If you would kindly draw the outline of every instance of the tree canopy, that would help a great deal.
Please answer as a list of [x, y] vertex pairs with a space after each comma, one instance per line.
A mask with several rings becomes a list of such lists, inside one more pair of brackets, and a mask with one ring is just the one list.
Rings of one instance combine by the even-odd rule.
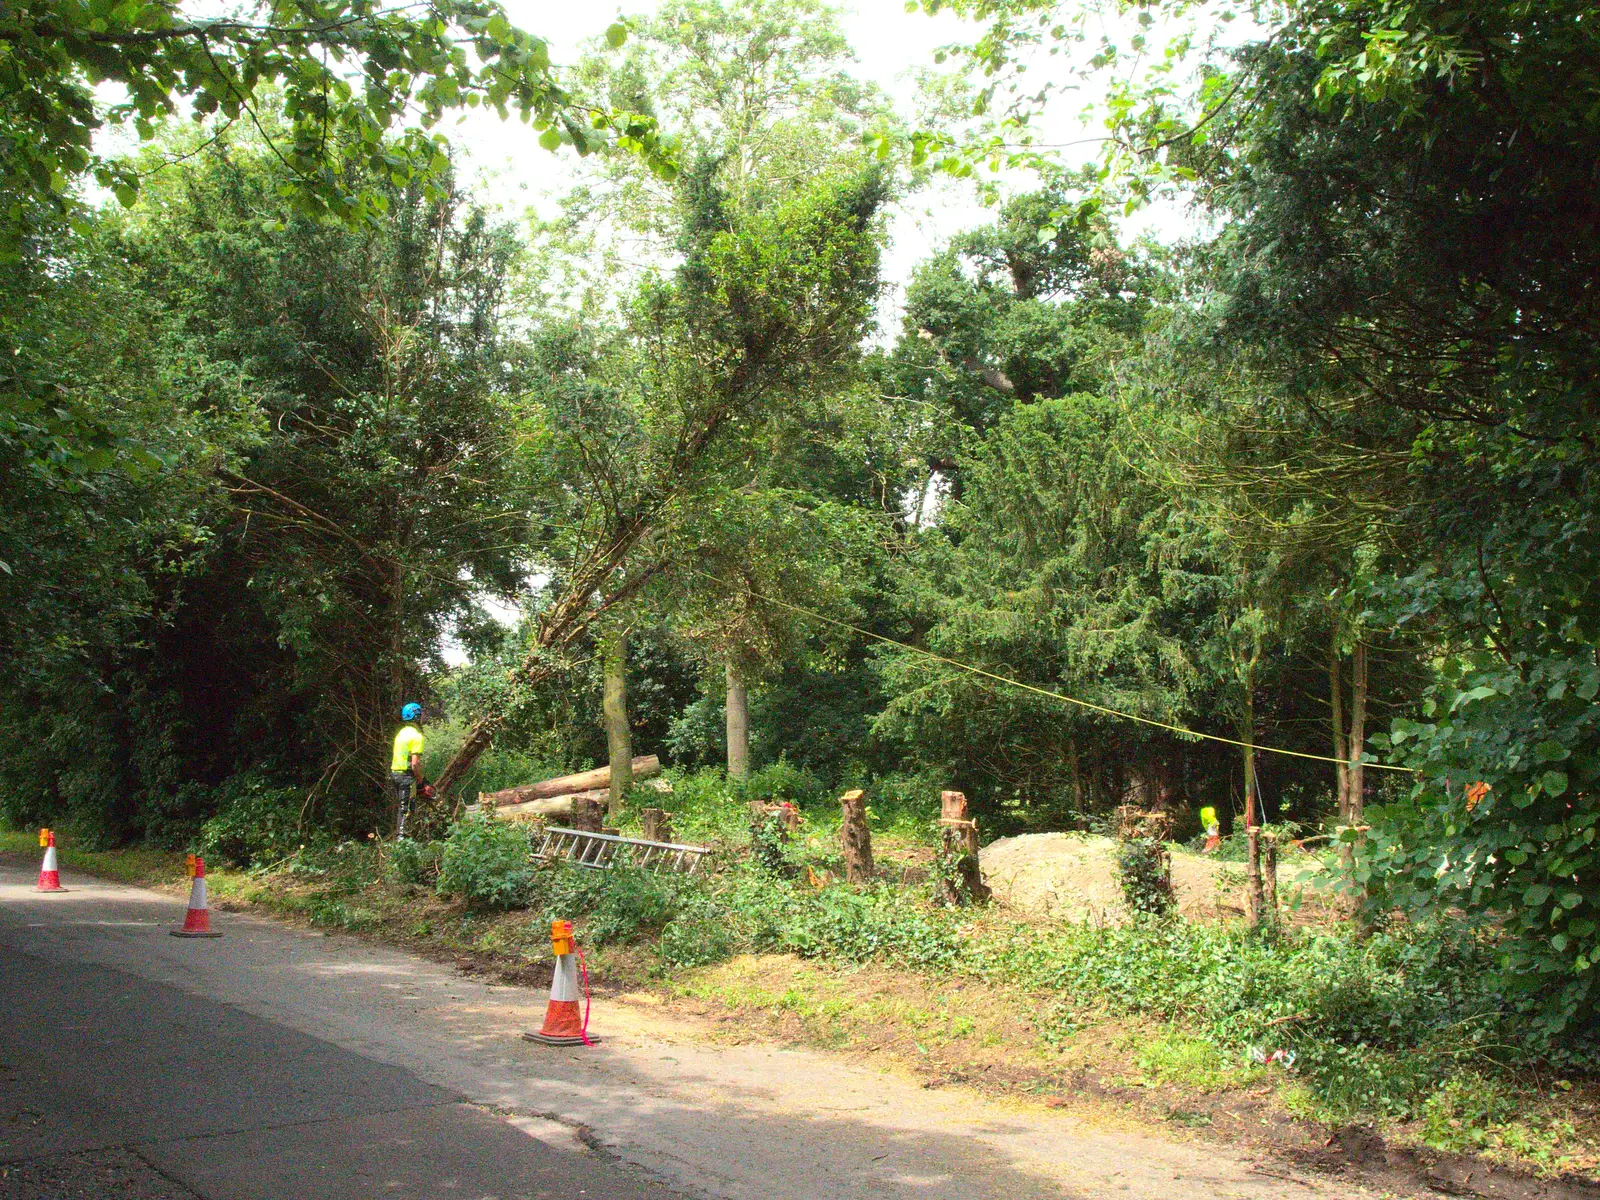
[[[1360, 920], [1465, 923], [1501, 956], [1506, 1005], [1546, 1038], [1595, 1019], [1600, 940], [1597, 449], [1600, 32], [1580, 3], [1350, 0], [1067, 6], [1048, 0], [967, 0], [952, 6], [978, 23], [921, 129], [855, 68], [838, 14], [821, 4], [678, 0], [606, 32], [566, 70], [492, 3], [265, 5], [203, 18], [177, 5], [51, 2], [0, 13], [0, 608], [0, 808], [9, 819], [73, 822], [90, 837], [183, 845], [223, 813], [346, 837], [387, 829], [384, 748], [401, 701], [428, 703], [441, 822], [478, 784], [590, 764], [604, 753], [602, 678], [626, 674], [634, 746], [690, 767], [734, 757], [725, 731], [748, 719], [750, 766], [924, 798], [960, 786], [990, 831], [1099, 827], [1123, 804], [1160, 808], [1190, 830], [1202, 805], [1335, 841]], [[440, 128], [446, 113], [476, 105], [523, 117], [533, 146], [584, 157], [555, 210], [512, 215], [483, 206]], [[982, 181], [991, 217], [940, 241], [901, 281], [885, 277], [891, 215], [932, 165]], [[1066, 89], [1095, 86], [1104, 123], [1082, 161], [1040, 132]], [[1181, 197], [1204, 219], [1177, 245], [1129, 238], [1118, 217], [1157, 196]]]

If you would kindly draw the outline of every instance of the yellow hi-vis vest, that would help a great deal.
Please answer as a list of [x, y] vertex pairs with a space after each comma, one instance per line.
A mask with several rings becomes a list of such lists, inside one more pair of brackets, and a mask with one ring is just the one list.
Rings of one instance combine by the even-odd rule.
[[410, 757], [414, 754], [420, 755], [424, 749], [424, 737], [418, 729], [408, 724], [397, 733], [394, 742], [390, 768], [394, 772], [405, 772], [410, 770]]

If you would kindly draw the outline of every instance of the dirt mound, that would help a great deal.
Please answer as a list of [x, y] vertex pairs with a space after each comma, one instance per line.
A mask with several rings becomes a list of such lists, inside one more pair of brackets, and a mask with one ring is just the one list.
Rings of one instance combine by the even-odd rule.
[[[1110, 923], [1123, 921], [1127, 915], [1115, 869], [1115, 842], [1109, 837], [1075, 833], [1024, 834], [997, 840], [981, 850], [980, 858], [985, 878], [998, 897], [1017, 908], [1047, 916], [1079, 921]], [[1242, 865], [1215, 861], [1181, 850], [1172, 852], [1173, 887], [1181, 911], [1189, 917], [1213, 917], [1243, 914]]]

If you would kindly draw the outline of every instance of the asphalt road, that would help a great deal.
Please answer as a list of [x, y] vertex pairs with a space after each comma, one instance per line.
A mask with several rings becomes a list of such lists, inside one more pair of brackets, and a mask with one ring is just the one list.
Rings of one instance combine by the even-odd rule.
[[[274, 1200], [278, 1198], [455, 1197], [543, 1198], [616, 1197], [620, 1200], [664, 1200], [673, 1194], [640, 1173], [573, 1145], [550, 1145], [502, 1117], [416, 1075], [179, 988], [101, 965], [43, 957], [24, 948], [46, 937], [53, 922], [7, 922], [0, 924], [0, 994], [6, 998], [0, 1039], [0, 1196], [12, 1200], [76, 1196]], [[159, 922], [119, 925], [161, 937]], [[201, 943], [182, 953], [206, 954]]]
[[1331, 1181], [1287, 1177], [1280, 1164], [1259, 1165], [1237, 1153], [1132, 1130], [1106, 1130], [1059, 1113], [995, 1104], [953, 1089], [935, 1090], [821, 1053], [709, 1040], [704, 1029], [652, 1010], [643, 998], [594, 1006], [601, 1045], [564, 1051], [532, 1045], [520, 1036], [541, 1022], [546, 994], [483, 982], [390, 948], [244, 914], [212, 913], [223, 939], [188, 941], [166, 936], [182, 917], [181, 898], [68, 875], [66, 895], [35, 893], [36, 868], [0, 866], [0, 1200], [119, 1197], [128, 1200], [356, 1200], [360, 1198], [715, 1197], [719, 1200], [1035, 1200], [1111, 1196], [1133, 1200], [1327, 1200], [1364, 1194]]

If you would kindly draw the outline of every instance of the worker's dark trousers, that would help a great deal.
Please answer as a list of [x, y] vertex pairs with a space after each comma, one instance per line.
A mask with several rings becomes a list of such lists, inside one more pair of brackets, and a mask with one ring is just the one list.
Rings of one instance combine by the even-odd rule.
[[414, 786], [414, 777], [408, 772], [391, 772], [391, 787], [396, 803], [395, 838], [403, 837], [409, 817]]

